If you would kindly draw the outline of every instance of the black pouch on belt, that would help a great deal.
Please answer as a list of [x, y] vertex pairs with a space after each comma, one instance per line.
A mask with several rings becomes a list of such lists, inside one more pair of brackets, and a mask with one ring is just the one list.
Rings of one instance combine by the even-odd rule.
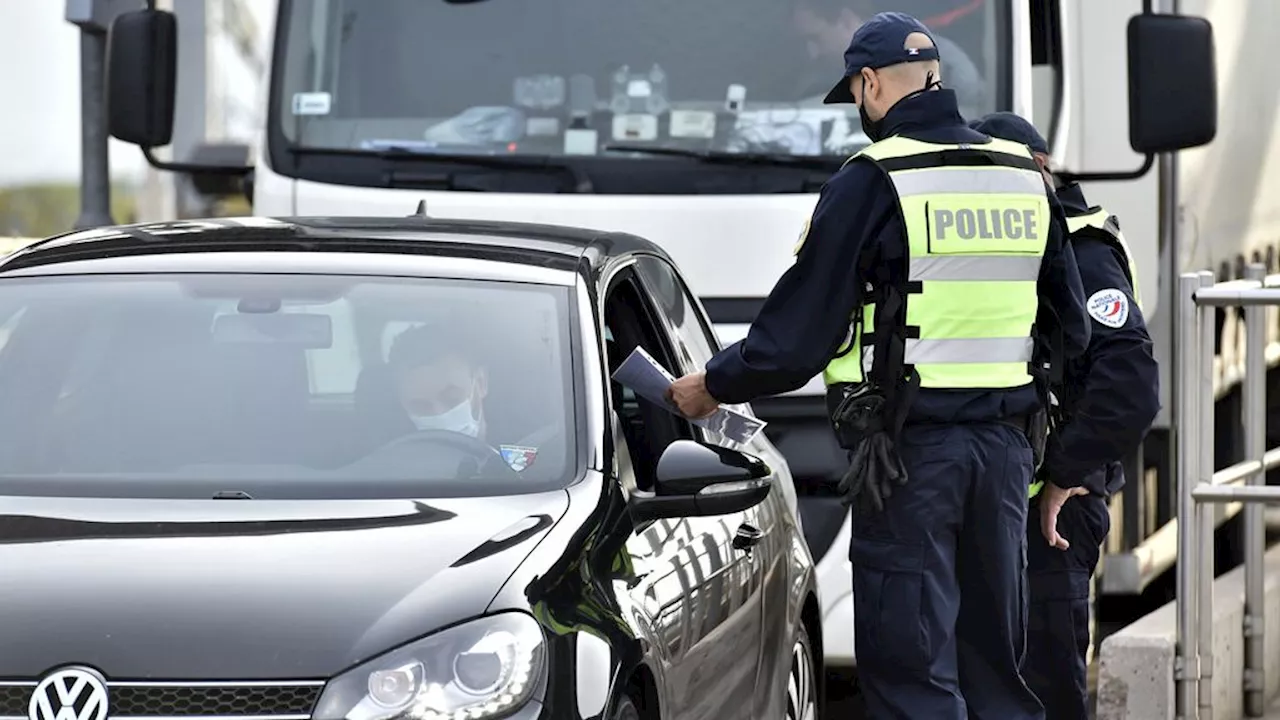
[[884, 420], [885, 398], [873, 385], [863, 384], [841, 386], [830, 413], [830, 419], [839, 444], [844, 450], [855, 451], [861, 442], [870, 436], [885, 429]]
[[1048, 412], [1041, 410], [1030, 416], [1026, 429], [1028, 440], [1033, 452], [1034, 466], [1038, 471], [1044, 460], [1049, 430], [1049, 416]]
[[1016, 429], [1022, 433], [1027, 440], [1033, 453], [1034, 468], [1039, 469], [1043, 462], [1049, 429], [1049, 416], [1043, 410], [1033, 414], [1002, 418], [1000, 422]]

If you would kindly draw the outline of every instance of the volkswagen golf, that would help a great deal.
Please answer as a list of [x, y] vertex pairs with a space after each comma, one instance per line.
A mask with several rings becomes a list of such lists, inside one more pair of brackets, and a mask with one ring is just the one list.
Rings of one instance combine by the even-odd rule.
[[225, 219], [107, 227], [43, 240], [0, 260], [0, 720], [580, 720], [814, 720], [821, 697], [821, 631], [812, 560], [800, 531], [787, 464], [762, 434], [741, 442], [689, 422], [611, 381], [613, 368], [640, 347], [675, 376], [699, 368], [719, 347], [701, 306], [663, 251], [635, 236], [556, 227], [438, 220], [422, 216], [376, 219]]

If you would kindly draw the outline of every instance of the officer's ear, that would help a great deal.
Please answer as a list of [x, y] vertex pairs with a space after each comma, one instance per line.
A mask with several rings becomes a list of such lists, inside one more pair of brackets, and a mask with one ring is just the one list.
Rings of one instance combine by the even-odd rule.
[[869, 68], [863, 67], [860, 72], [860, 77], [853, 78], [852, 81], [859, 88], [855, 93], [855, 99], [859, 100], [859, 105], [865, 100], [867, 96], [874, 97], [878, 97], [881, 87], [878, 77], [875, 72]]
[[1043, 177], [1050, 187], [1056, 188], [1059, 183], [1051, 168], [1049, 157], [1042, 153], [1033, 153], [1033, 157]]

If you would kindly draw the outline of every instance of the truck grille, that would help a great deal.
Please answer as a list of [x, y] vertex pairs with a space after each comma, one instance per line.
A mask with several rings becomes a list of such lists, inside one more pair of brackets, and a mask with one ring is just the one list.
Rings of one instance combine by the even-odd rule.
[[[309, 718], [323, 688], [324, 681], [284, 682], [108, 682], [108, 717], [112, 720], [127, 720], [132, 718], [232, 718], [239, 720], [303, 720]], [[0, 720], [27, 718], [30, 699], [35, 686], [34, 682], [17, 683], [0, 681]]]

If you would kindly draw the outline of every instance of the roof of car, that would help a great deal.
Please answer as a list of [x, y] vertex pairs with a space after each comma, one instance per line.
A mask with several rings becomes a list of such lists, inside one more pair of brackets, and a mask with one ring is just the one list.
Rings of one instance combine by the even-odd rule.
[[405, 217], [247, 217], [202, 219], [110, 226], [67, 233], [32, 243], [0, 259], [0, 274], [16, 270], [72, 262], [191, 252], [366, 252], [463, 257], [573, 271], [585, 264], [594, 269], [622, 253], [643, 252], [668, 257], [656, 244], [635, 235], [564, 226], [495, 221], [444, 219], [413, 215]]

